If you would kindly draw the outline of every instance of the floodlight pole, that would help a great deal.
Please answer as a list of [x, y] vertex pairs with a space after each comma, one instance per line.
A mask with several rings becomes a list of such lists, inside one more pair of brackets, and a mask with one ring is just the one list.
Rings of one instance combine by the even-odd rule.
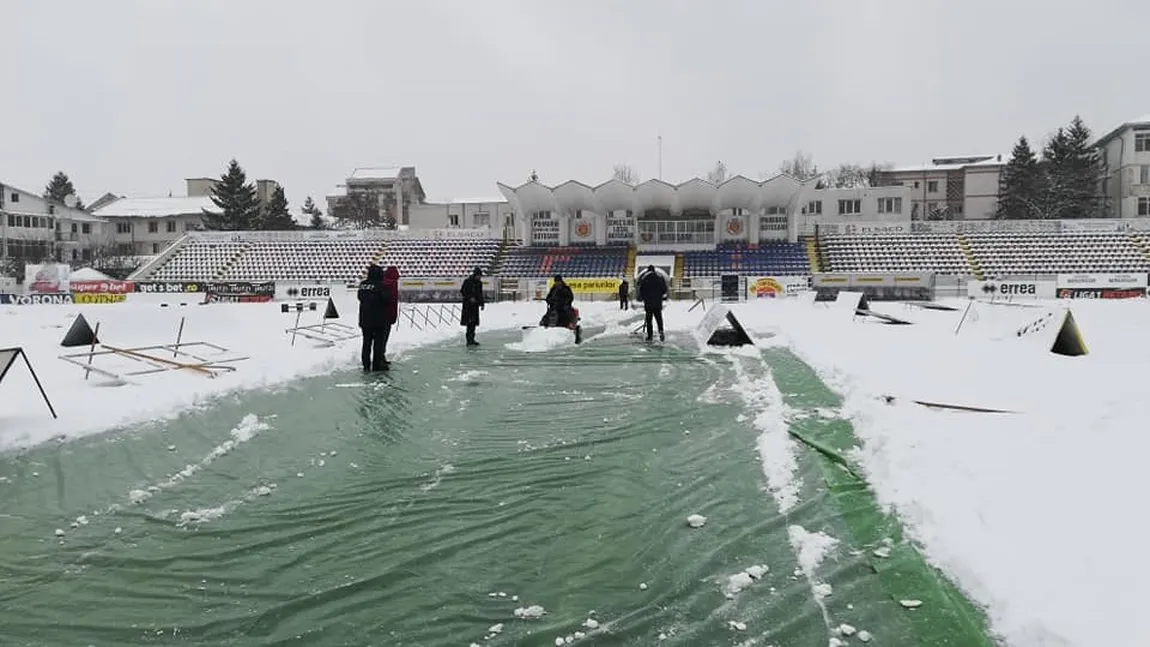
[[658, 179], [663, 180], [662, 165], [663, 156], [662, 151], [662, 137], [660, 133], [657, 138], [658, 146]]

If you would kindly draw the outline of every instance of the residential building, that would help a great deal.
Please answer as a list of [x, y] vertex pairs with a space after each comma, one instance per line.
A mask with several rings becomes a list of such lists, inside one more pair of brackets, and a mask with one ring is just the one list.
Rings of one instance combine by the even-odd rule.
[[1140, 118], [1125, 122], [1097, 140], [1096, 145], [1100, 150], [1103, 161], [1103, 177], [1100, 191], [1109, 198], [1109, 216], [1117, 218], [1150, 217], [1150, 113]]
[[116, 254], [124, 256], [147, 256], [158, 254], [189, 231], [203, 228], [203, 212], [219, 210], [209, 196], [182, 196], [177, 197], [138, 197], [120, 198], [97, 209], [93, 215], [109, 223]]
[[460, 199], [431, 201], [410, 205], [409, 227], [413, 229], [473, 228], [513, 229], [516, 223], [514, 210], [505, 198], [488, 198]]
[[[205, 178], [186, 178], [186, 196], [191, 197], [207, 197], [212, 195], [212, 191], [219, 182], [219, 178], [203, 177]], [[259, 179], [254, 182], [258, 200], [262, 204], [266, 204], [280, 185], [275, 180]]]
[[[356, 168], [346, 179], [344, 184], [338, 185], [334, 191], [326, 197], [329, 216], [336, 220], [362, 219], [381, 220], [388, 216], [393, 216], [396, 224], [402, 226], [411, 226], [411, 210], [414, 205], [423, 205], [427, 198], [413, 166], [397, 167]], [[368, 208], [379, 210], [368, 219], [365, 214], [349, 213], [349, 197], [360, 201]]]
[[911, 196], [910, 213], [912, 219], [989, 219], [994, 217], [997, 210], [1000, 174], [1004, 165], [1001, 155], [982, 155], [977, 156], [934, 158], [929, 165], [901, 167], [879, 172], [879, 185], [899, 185], [909, 187]]
[[83, 262], [91, 259], [98, 248], [107, 243], [109, 234], [102, 220], [82, 210], [68, 207], [35, 193], [0, 183], [0, 258], [14, 261], [18, 265], [54, 260], [62, 262]]

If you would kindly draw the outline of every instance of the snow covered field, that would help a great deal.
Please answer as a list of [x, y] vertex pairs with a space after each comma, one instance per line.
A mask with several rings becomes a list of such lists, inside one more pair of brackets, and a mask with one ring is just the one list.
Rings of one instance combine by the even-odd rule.
[[[894, 506], [913, 537], [922, 543], [929, 559], [948, 573], [978, 602], [989, 607], [992, 625], [1014, 645], [1150, 645], [1150, 630], [1138, 615], [1150, 595], [1139, 582], [1150, 572], [1150, 558], [1140, 546], [1144, 530], [1137, 474], [1150, 443], [1138, 430], [1149, 409], [1138, 369], [1147, 366], [1150, 352], [1137, 333], [1150, 326], [1150, 305], [1143, 301], [1078, 301], [1070, 304], [1091, 354], [1074, 358], [1055, 356], [1013, 332], [1046, 310], [977, 303], [957, 336], [954, 331], [963, 312], [937, 312], [896, 304], [872, 304], [873, 309], [914, 321], [914, 326], [889, 326], [852, 319], [848, 311], [795, 300], [765, 300], [732, 308], [752, 335], [776, 334], [759, 344], [787, 344], [845, 398], [841, 415], [853, 421], [861, 446], [856, 453], [881, 503]], [[358, 367], [358, 341], [322, 348], [300, 338], [293, 349], [284, 330], [294, 324], [295, 314], [282, 314], [277, 304], [161, 305], [135, 294], [129, 303], [98, 306], [0, 306], [0, 347], [24, 346], [61, 418], [52, 421], [23, 365], [15, 365], [0, 388], [0, 449], [102, 431], [117, 425], [171, 415], [237, 389], [258, 388], [321, 372]], [[181, 371], [141, 377], [128, 386], [101, 386], [103, 378], [84, 379], [82, 370], [55, 357], [84, 349], [60, 349], [59, 343], [78, 311], [101, 326], [101, 342], [133, 347], [173, 342], [181, 315], [186, 317], [184, 341], [210, 341], [249, 357], [236, 371], [213, 380]], [[493, 304], [485, 310], [480, 334], [537, 323], [543, 307], [534, 304]], [[389, 355], [400, 358], [422, 344], [462, 337], [462, 329], [453, 323], [423, 332], [402, 325], [393, 335]], [[627, 327], [612, 324], [639, 314], [620, 311], [614, 303], [581, 304], [585, 325], [609, 324], [605, 334], [626, 334]], [[703, 316], [676, 302], [666, 314], [669, 333], [692, 329]], [[1012, 410], [1013, 414], [942, 412], [915, 405], [914, 399]], [[519, 350], [543, 352], [559, 343], [544, 331], [527, 332]], [[339, 301], [342, 323], [354, 324], [354, 303]], [[771, 466], [787, 462], [763, 457], [769, 481]], [[319, 313], [305, 313], [303, 323], [319, 323]], [[788, 413], [779, 408], [775, 429]]]

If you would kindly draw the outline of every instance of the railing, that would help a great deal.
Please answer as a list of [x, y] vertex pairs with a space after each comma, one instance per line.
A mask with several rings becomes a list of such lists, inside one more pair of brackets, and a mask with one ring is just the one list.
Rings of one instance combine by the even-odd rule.
[[405, 320], [408, 326], [417, 330], [436, 329], [443, 325], [455, 325], [461, 318], [461, 304], [453, 303], [445, 304], [414, 304], [401, 306], [395, 327], [398, 329]]

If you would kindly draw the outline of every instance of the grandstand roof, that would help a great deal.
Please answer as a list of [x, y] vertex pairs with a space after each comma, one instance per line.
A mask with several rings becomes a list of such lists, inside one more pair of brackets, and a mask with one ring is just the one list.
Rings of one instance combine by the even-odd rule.
[[215, 212], [219, 210], [208, 195], [198, 197], [148, 197], [120, 198], [94, 211], [93, 215], [100, 217], [130, 217], [149, 218], [168, 217], [186, 215], [201, 215], [206, 210]]
[[807, 190], [813, 190], [818, 180], [813, 179], [803, 182], [782, 173], [764, 181], [755, 181], [740, 175], [716, 185], [697, 177], [677, 185], [654, 179], [633, 186], [618, 180], [611, 180], [593, 187], [574, 180], [550, 187], [536, 181], [530, 181], [517, 187], [497, 183], [498, 187], [509, 203], [522, 213], [541, 211], [563, 211], [581, 209], [597, 213], [626, 210], [638, 213], [649, 209], [662, 208], [678, 214], [686, 209], [704, 209], [715, 211], [732, 208], [760, 209], [765, 206], [789, 206]]

